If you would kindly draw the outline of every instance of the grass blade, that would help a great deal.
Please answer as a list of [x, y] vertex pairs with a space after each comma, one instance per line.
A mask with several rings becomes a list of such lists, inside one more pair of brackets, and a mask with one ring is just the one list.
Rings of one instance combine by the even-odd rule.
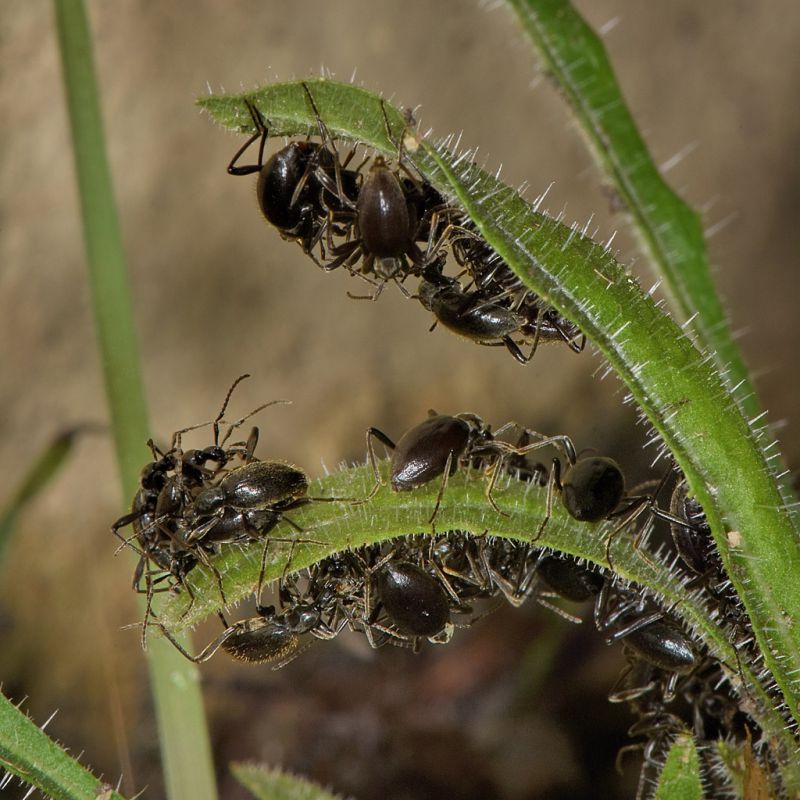
[[[148, 430], [126, 267], [107, 160], [88, 24], [82, 0], [54, 0], [77, 174], [92, 304], [123, 491], [127, 498], [134, 494]], [[148, 659], [159, 730], [168, 795], [175, 800], [215, 800], [216, 792], [209, 740], [196, 668], [160, 641], [151, 648]]]
[[19, 516], [27, 505], [47, 484], [61, 468], [72, 451], [77, 436], [85, 430], [85, 426], [67, 430], [56, 436], [44, 449], [26, 474], [4, 510], [0, 514], [0, 561]]

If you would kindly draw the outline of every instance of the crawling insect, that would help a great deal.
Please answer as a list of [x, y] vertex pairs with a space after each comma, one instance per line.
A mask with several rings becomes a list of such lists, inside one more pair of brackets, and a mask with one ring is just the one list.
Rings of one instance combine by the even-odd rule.
[[568, 436], [560, 435], [546, 437], [524, 428], [533, 438], [533, 442], [520, 447], [501, 440], [496, 437], [510, 428], [522, 428], [511, 421], [493, 433], [479, 416], [465, 412], [455, 416], [441, 415], [431, 411], [428, 418], [406, 432], [396, 444], [385, 434], [375, 427], [369, 428], [366, 435], [368, 454], [376, 479], [376, 485], [370, 496], [376, 493], [381, 483], [372, 441], [376, 439], [392, 450], [390, 466], [390, 483], [393, 491], [408, 491], [424, 485], [442, 475], [439, 493], [429, 523], [433, 524], [449, 478], [460, 466], [482, 466], [489, 476], [486, 489], [486, 498], [497, 513], [503, 514], [493, 499], [492, 492], [498, 477], [502, 472], [505, 459], [514, 455], [521, 455], [545, 446], [558, 446], [572, 462], [575, 458], [574, 446]]
[[[538, 540], [542, 535], [552, 515], [553, 498], [556, 493], [560, 496], [563, 507], [575, 519], [582, 522], [596, 523], [603, 520], [622, 519], [606, 537], [605, 555], [609, 568], [613, 568], [610, 550], [614, 539], [645, 512], [661, 518], [671, 519], [670, 515], [657, 506], [656, 499], [669, 474], [667, 470], [653, 494], [627, 494], [624, 475], [620, 467], [613, 459], [602, 456], [588, 456], [571, 462], [567, 467], [562, 481], [562, 466], [559, 458], [554, 458], [547, 485], [546, 511], [536, 535], [532, 541]], [[634, 546], [637, 547], [647, 529], [646, 527], [635, 537]]]
[[[147, 595], [146, 619], [142, 631], [144, 645], [153, 596], [156, 591], [186, 588], [192, 601], [193, 596], [184, 579], [197, 563], [203, 563], [216, 573], [221, 592], [221, 578], [210, 563], [208, 551], [190, 541], [190, 509], [195, 496], [235, 459], [250, 459], [258, 437], [258, 431], [254, 428], [247, 442], [227, 445], [234, 432], [251, 416], [270, 405], [284, 401], [263, 404], [241, 419], [228, 425], [224, 435], [219, 435], [227, 407], [234, 390], [249, 375], [242, 375], [232, 384], [215, 419], [210, 422], [183, 428], [173, 434], [170, 448], [164, 453], [148, 441], [154, 459], [141, 472], [139, 486], [131, 505], [131, 511], [115, 521], [111, 528], [113, 534], [122, 541], [122, 545], [132, 549], [140, 556], [133, 578], [134, 589]], [[183, 450], [181, 444], [183, 434], [211, 424], [213, 431], [213, 444], [203, 449]], [[134, 534], [125, 539], [119, 531], [130, 525]], [[144, 578], [145, 588], [140, 587]]]
[[159, 623], [161, 631], [183, 656], [195, 663], [203, 663], [213, 657], [220, 648], [236, 660], [256, 664], [273, 663], [275, 669], [285, 666], [299, 654], [301, 636], [312, 631], [319, 623], [319, 614], [313, 607], [288, 609], [278, 615], [272, 606], [258, 609], [258, 615], [229, 625], [223, 614], [218, 612], [225, 630], [197, 655], [190, 654], [172, 635], [167, 628]]
[[[317, 143], [308, 141], [293, 141], [264, 161], [264, 151], [269, 132], [268, 127], [257, 108], [248, 101], [247, 106], [256, 132], [237, 150], [227, 168], [229, 174], [241, 177], [258, 173], [256, 192], [260, 209], [266, 220], [276, 228], [284, 239], [296, 241], [309, 256], [327, 233], [332, 233], [330, 216], [351, 205], [357, 197], [361, 178], [359, 171], [347, 169], [349, 158], [341, 165], [337, 152], [328, 149], [327, 142]], [[238, 161], [249, 147], [259, 140], [257, 163], [237, 166]], [[321, 130], [325, 130], [318, 116]]]

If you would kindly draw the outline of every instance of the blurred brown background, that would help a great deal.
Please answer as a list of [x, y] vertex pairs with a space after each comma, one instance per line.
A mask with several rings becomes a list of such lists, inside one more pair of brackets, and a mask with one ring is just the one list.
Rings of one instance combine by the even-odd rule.
[[[428, 313], [388, 289], [377, 303], [351, 301], [345, 291], [359, 290], [343, 271], [325, 276], [261, 220], [254, 199], [254, 179], [230, 179], [224, 169], [240, 140], [204, 119], [192, 102], [208, 89], [236, 91], [327, 70], [421, 109], [417, 118], [440, 134], [460, 130], [513, 185], [528, 181], [532, 197], [551, 184], [548, 207], [582, 223], [592, 215], [601, 241], [618, 229], [619, 258], [652, 284], [623, 216], [612, 214], [604, 187], [562, 100], [538, 69], [510, 14], [468, 2], [196, 2], [157, 2], [89, 3], [112, 170], [130, 268], [153, 434], [163, 442], [173, 429], [209, 418], [235, 375], [253, 373], [234, 399], [236, 412], [276, 397], [293, 397], [294, 406], [264, 412], [260, 453], [293, 461], [318, 476], [322, 465], [363, 459], [363, 430], [373, 424], [396, 436], [434, 407], [446, 412], [475, 411], [495, 425], [512, 418], [544, 431], [563, 432], [620, 460], [633, 477], [647, 474], [642, 434], [616, 380], [597, 381], [598, 358], [545, 347], [526, 368], [501, 351], [469, 345], [441, 330], [428, 334]], [[609, 716], [622, 731], [628, 716], [603, 701], [621, 659], [591, 635], [534, 609], [492, 615], [446, 648], [429, 648], [419, 657], [392, 649], [366, 653], [360, 643], [320, 644], [278, 674], [217, 659], [203, 668], [223, 797], [244, 797], [226, 772], [230, 759], [254, 759], [283, 764], [360, 797], [558, 798], [628, 795], [635, 768], [619, 783], [611, 768], [620, 733], [604, 735]], [[577, 4], [604, 36], [626, 97], [658, 164], [684, 153], [667, 178], [706, 219], [716, 279], [773, 423], [794, 416], [800, 327], [797, 310], [799, 7], [791, 0], [755, 4], [732, 0], [666, 0], [659, 4], [583, 0]], [[155, 732], [137, 633], [119, 629], [139, 616], [129, 586], [131, 561], [114, 555], [108, 526], [125, 508], [108, 439], [97, 434], [82, 440], [69, 464], [24, 516], [0, 573], [0, 682], [41, 721], [60, 708], [49, 729], [112, 781], [124, 770], [126, 792], [149, 785], [146, 797], [162, 797]], [[84, 255], [51, 4], [34, 0], [0, 9], [0, 146], [0, 350], [2, 365], [0, 436], [8, 495], [42, 446], [69, 424], [107, 419], [85, 283]], [[789, 465], [798, 464], [800, 437], [796, 421], [779, 431]], [[563, 636], [553, 662], [536, 661], [541, 642]]]

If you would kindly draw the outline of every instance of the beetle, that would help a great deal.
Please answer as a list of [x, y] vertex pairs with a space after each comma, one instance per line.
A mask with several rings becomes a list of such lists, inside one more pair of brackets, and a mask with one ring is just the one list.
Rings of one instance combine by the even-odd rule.
[[615, 641], [623, 641], [640, 659], [670, 675], [669, 681], [664, 691], [665, 700], [672, 697], [679, 676], [690, 673], [699, 663], [698, 653], [690, 638], [663, 612], [655, 608], [641, 593], [623, 587], [611, 579], [607, 579], [595, 602], [594, 618], [597, 629], [607, 634], [606, 639], [609, 644]]
[[436, 321], [455, 333], [485, 346], [505, 346], [518, 362], [525, 364], [532, 358], [534, 351], [526, 356], [511, 336], [520, 332], [527, 321], [523, 316], [503, 305], [497, 303], [477, 292], [465, 293], [455, 281], [452, 285], [438, 285], [423, 278], [419, 283], [418, 294], [421, 304], [435, 315]]
[[371, 614], [376, 615], [381, 604], [389, 619], [401, 634], [412, 637], [434, 637], [442, 633], [450, 622], [450, 601], [447, 593], [436, 578], [420, 566], [410, 562], [391, 559], [376, 572], [376, 581], [379, 603]]
[[[610, 551], [612, 542], [618, 534], [631, 524], [642, 514], [649, 511], [651, 515], [668, 518], [669, 514], [658, 508], [656, 499], [670, 473], [666, 471], [653, 494], [627, 494], [624, 474], [615, 460], [604, 456], [587, 456], [568, 464], [562, 481], [562, 466], [559, 458], [554, 458], [548, 479], [545, 515], [532, 541], [538, 540], [543, 534], [552, 514], [553, 499], [556, 493], [560, 496], [562, 504], [569, 515], [581, 522], [595, 523], [621, 517], [620, 521], [606, 537], [605, 554], [609, 568], [613, 568]], [[646, 526], [636, 537], [634, 543], [636, 547], [648, 529]]]
[[[324, 142], [298, 141], [291, 142], [264, 161], [264, 152], [269, 130], [261, 114], [251, 101], [245, 102], [256, 132], [236, 151], [227, 168], [228, 174], [238, 176], [257, 174], [256, 193], [260, 210], [267, 221], [276, 228], [282, 237], [300, 244], [304, 252], [316, 260], [311, 251], [332, 230], [330, 216], [351, 205], [357, 197], [361, 178], [359, 171], [346, 168], [352, 155], [341, 165], [337, 152], [328, 149], [324, 125], [317, 114], [317, 119], [324, 138]], [[259, 142], [257, 163], [237, 166], [240, 159], [255, 141]]]
[[486, 490], [487, 499], [497, 513], [503, 514], [492, 497], [492, 491], [505, 458], [511, 455], [520, 455], [542, 447], [554, 445], [562, 449], [571, 462], [575, 459], [574, 447], [568, 436], [560, 435], [546, 437], [525, 428], [536, 440], [520, 448], [496, 437], [511, 427], [522, 427], [511, 421], [493, 433], [480, 417], [471, 413], [462, 413], [455, 416], [444, 415], [431, 411], [427, 419], [407, 431], [396, 444], [384, 433], [371, 426], [366, 433], [368, 456], [376, 478], [376, 484], [369, 497], [373, 496], [382, 484], [372, 441], [376, 439], [392, 451], [390, 466], [390, 483], [393, 491], [409, 491], [424, 485], [442, 475], [439, 493], [429, 523], [433, 524], [449, 478], [460, 466], [482, 466], [490, 476]]
[[319, 623], [319, 615], [313, 608], [288, 610], [276, 615], [274, 607], [258, 607], [256, 616], [235, 622], [230, 626], [223, 614], [218, 612], [225, 630], [196, 655], [190, 654], [173, 636], [166, 627], [158, 623], [163, 634], [183, 656], [195, 663], [203, 663], [213, 657], [220, 648], [236, 660], [253, 664], [274, 663], [276, 669], [286, 665], [299, 654], [300, 636], [309, 632]]
[[604, 577], [599, 573], [585, 566], [580, 565], [572, 558], [555, 557], [551, 555], [540, 559], [536, 566], [536, 574], [555, 592], [560, 596], [572, 602], [584, 602], [599, 594], [604, 584]]

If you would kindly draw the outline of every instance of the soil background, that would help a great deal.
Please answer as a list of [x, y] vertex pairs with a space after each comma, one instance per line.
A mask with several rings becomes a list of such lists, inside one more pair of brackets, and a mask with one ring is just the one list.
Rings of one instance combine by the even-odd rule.
[[[473, 346], [441, 330], [429, 333], [429, 314], [388, 287], [378, 303], [351, 301], [345, 292], [362, 290], [342, 271], [326, 275], [261, 220], [251, 179], [230, 179], [224, 170], [240, 139], [202, 117], [193, 100], [209, 90], [241, 91], [269, 81], [329, 73], [391, 96], [439, 134], [458, 130], [510, 184], [529, 183], [531, 198], [550, 186], [548, 209], [596, 229], [598, 242], [616, 236], [619, 257], [649, 287], [654, 281], [622, 215], [611, 210], [608, 194], [559, 93], [541, 72], [509, 13], [470, 2], [361, 0], [350, 2], [121, 2], [89, 2], [110, 159], [130, 271], [153, 436], [163, 443], [174, 429], [212, 417], [234, 376], [253, 373], [234, 398], [237, 412], [281, 396], [295, 401], [261, 416], [261, 454], [293, 461], [317, 477], [325, 465], [364, 460], [364, 429], [375, 424], [396, 437], [433, 407], [444, 412], [474, 411], [496, 425], [513, 418], [544, 432], [561, 432], [620, 461], [633, 482], [649, 475], [643, 429], [616, 379], [599, 380], [600, 357], [548, 346], [525, 368], [501, 350]], [[615, 776], [612, 755], [624, 741], [627, 712], [604, 701], [623, 660], [587, 626], [572, 627], [539, 608], [494, 613], [443, 648], [428, 648], [419, 656], [389, 648], [373, 653], [352, 637], [319, 644], [280, 672], [234, 664], [221, 657], [203, 667], [222, 798], [246, 797], [226, 769], [231, 759], [278, 763], [360, 798], [565, 798], [630, 796], [637, 769]], [[631, 111], [672, 185], [704, 216], [715, 277], [789, 464], [796, 467], [800, 454], [796, 409], [800, 321], [797, 286], [800, 108], [797, 102], [800, 8], [796, 2], [582, 0], [576, 4], [603, 35]], [[109, 525], [125, 508], [107, 435], [83, 437], [69, 463], [25, 514], [3, 560], [0, 586], [0, 682], [40, 722], [60, 710], [48, 729], [113, 783], [122, 772], [124, 792], [164, 796], [144, 662], [135, 632], [120, 627], [137, 619], [129, 559], [115, 556]], [[7, 498], [42, 447], [69, 425], [107, 420], [86, 285], [83, 245], [52, 9], [45, 0], [32, 0], [0, 9], [0, 364], [0, 440]], [[198, 643], [216, 635], [212, 624], [198, 632]]]

